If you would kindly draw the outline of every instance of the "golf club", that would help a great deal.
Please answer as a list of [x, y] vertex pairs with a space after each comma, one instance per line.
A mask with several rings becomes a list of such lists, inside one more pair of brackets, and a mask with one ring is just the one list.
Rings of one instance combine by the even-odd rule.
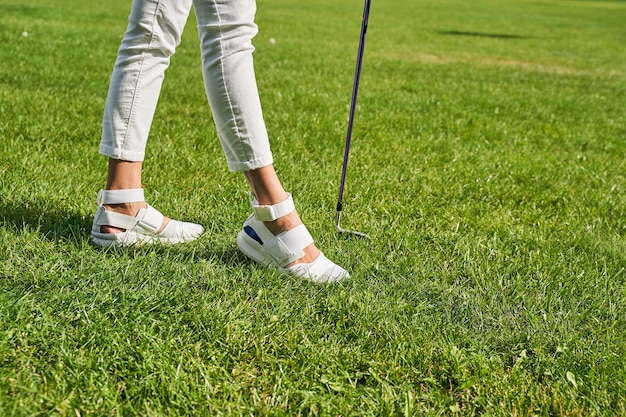
[[371, 0], [365, 0], [358, 50], [353, 88], [345, 147], [340, 185], [339, 193], [336, 211], [336, 230], [341, 234], [346, 233], [362, 237], [368, 237], [365, 233], [344, 229], [340, 226], [342, 207], [343, 209], [343, 197], [345, 186], [350, 146], [355, 113], [359, 82], [360, 78], [362, 62], [370, 8]]

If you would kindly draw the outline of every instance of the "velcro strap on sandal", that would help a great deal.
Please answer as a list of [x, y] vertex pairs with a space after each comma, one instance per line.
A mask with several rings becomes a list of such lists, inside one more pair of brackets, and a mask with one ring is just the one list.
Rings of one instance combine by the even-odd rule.
[[303, 257], [305, 248], [314, 242], [312, 237], [305, 226], [303, 224], [280, 234], [268, 241], [264, 242], [263, 247], [267, 252], [279, 265], [283, 267]]
[[100, 190], [97, 197], [97, 201], [99, 206], [106, 204], [118, 204], [134, 202], [141, 202], [145, 201], [144, 194], [144, 190], [141, 188], [137, 189], [109, 190]]
[[127, 230], [128, 231], [134, 231], [137, 226], [143, 230], [156, 235], [162, 225], [164, 216], [159, 211], [148, 205], [149, 207], [140, 209], [136, 217], [105, 210], [103, 208], [99, 209], [96, 215], [95, 224], [98, 226], [103, 226], [105, 225]]
[[294, 211], [295, 207], [291, 194], [288, 193], [288, 197], [282, 202], [272, 205], [260, 205], [254, 196], [252, 196], [251, 203], [255, 218], [259, 221], [272, 221], [284, 216]]
[[118, 228], [129, 230], [133, 229], [138, 222], [138, 218], [136, 217], [110, 211], [107, 211], [102, 208], [98, 210], [95, 221], [96, 226], [102, 226], [106, 225]]
[[141, 209], [137, 215], [137, 217], [139, 220], [137, 224], [141, 227], [155, 234], [158, 232], [162, 225], [164, 216], [163, 214], [151, 206], [149, 204], [146, 209]]

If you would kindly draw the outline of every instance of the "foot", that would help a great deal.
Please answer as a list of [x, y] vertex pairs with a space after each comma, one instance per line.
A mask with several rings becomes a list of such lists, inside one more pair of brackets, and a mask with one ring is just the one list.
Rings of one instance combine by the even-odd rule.
[[[297, 212], [293, 211], [285, 216], [284, 216], [273, 221], [264, 221], [263, 223], [272, 234], [276, 236], [284, 232], [286, 232], [298, 226], [303, 224]], [[311, 263], [321, 254], [320, 250], [316, 247], [315, 243], [312, 243], [303, 249], [304, 256], [287, 265], [288, 268], [299, 263]]]
[[287, 199], [277, 204], [262, 206], [254, 198], [251, 203], [254, 213], [247, 219], [237, 237], [237, 243], [240, 250], [250, 258], [267, 266], [272, 266], [303, 278], [318, 282], [335, 282], [348, 277], [348, 272], [329, 260], [315, 245], [313, 239], [306, 228], [302, 223], [294, 207], [292, 198], [289, 194]]
[[[141, 208], [146, 209], [148, 205], [145, 201], [143, 202], [138, 202], [115, 204], [104, 204], [103, 206], [105, 210], [122, 214], [130, 216], [136, 216]], [[103, 225], [99, 227], [101, 233], [121, 233], [126, 232], [126, 229], [121, 228], [108, 225]], [[160, 228], [157, 232], [158, 233], [162, 232], [165, 228], [171, 219], [164, 216], [163, 221]]]
[[172, 220], [164, 216], [157, 210], [146, 203], [143, 196], [143, 189], [125, 189], [123, 190], [101, 190], [98, 195], [98, 209], [93, 221], [91, 235], [94, 243], [99, 246], [128, 246], [146, 243], [167, 243], [171, 244], [180, 243], [197, 239], [204, 231], [203, 227], [197, 224]]

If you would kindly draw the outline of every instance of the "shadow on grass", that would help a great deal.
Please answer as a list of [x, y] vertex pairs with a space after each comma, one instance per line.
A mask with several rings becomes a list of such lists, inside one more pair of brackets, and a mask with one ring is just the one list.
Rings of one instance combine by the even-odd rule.
[[73, 243], [78, 245], [86, 240], [91, 226], [91, 218], [87, 218], [79, 213], [47, 207], [36, 202], [28, 202], [23, 205], [16, 205], [4, 202], [0, 202], [0, 224], [18, 231], [40, 231], [43, 237], [51, 241], [57, 241], [62, 240]]
[[23, 232], [35, 232], [50, 242], [62, 242], [66, 245], [70, 244], [78, 250], [86, 246], [90, 246], [95, 250], [110, 256], [128, 257], [139, 256], [143, 254], [153, 254], [178, 257], [191, 261], [210, 260], [217, 260], [227, 265], [248, 265], [253, 263], [237, 249], [233, 239], [233, 244], [224, 246], [223, 244], [215, 245], [206, 243], [206, 237], [202, 237], [197, 241], [177, 245], [159, 244], [120, 248], [102, 248], [92, 244], [90, 236], [92, 214], [86, 216], [77, 211], [69, 211], [65, 209], [54, 209], [32, 201], [20, 206], [0, 201], [0, 227], [5, 227], [8, 231]]
[[446, 31], [436, 31], [436, 33], [443, 35], [461, 36], [474, 37], [480, 37], [496, 39], [526, 39], [530, 38], [526, 36], [507, 34], [493, 33], [489, 33], [466, 31], [448, 30]]
[[146, 256], [151, 257], [155, 256], [160, 259], [172, 258], [179, 262], [194, 262], [207, 261], [218, 262], [226, 266], [245, 266], [253, 264], [254, 262], [241, 253], [237, 248], [233, 241], [233, 245], [214, 245], [206, 242], [204, 237], [200, 237], [198, 240], [174, 245], [170, 244], [149, 244], [141, 246], [123, 247], [109, 247], [105, 248], [99, 247], [90, 242], [90, 246], [97, 252], [122, 260], [126, 259]]

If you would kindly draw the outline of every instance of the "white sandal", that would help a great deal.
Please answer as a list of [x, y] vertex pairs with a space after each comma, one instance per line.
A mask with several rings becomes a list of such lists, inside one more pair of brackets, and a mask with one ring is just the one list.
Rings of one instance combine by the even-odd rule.
[[[140, 209], [136, 216], [131, 216], [105, 210], [103, 204], [116, 204], [145, 201], [143, 189], [128, 189], [124, 190], [100, 190], [97, 199], [98, 208], [92, 224], [91, 235], [94, 243], [99, 246], [128, 246], [146, 243], [167, 243], [172, 244], [195, 240], [204, 232], [204, 228], [199, 224], [170, 220], [164, 229], [158, 232], [162, 225], [164, 216], [160, 212], [149, 205], [145, 208]], [[119, 233], [102, 233], [100, 227], [104, 225], [127, 230]]]
[[256, 199], [252, 198], [251, 203], [254, 213], [245, 221], [242, 229], [237, 236], [237, 243], [240, 250], [248, 257], [266, 266], [272, 266], [300, 277], [320, 283], [333, 282], [349, 277], [349, 273], [345, 270], [331, 261], [322, 253], [311, 263], [301, 263], [286, 267], [291, 263], [303, 257], [305, 248], [314, 242], [306, 227], [302, 224], [275, 236], [268, 230], [262, 221], [273, 221], [290, 213], [296, 209], [290, 194], [287, 199], [280, 203], [268, 206], [259, 205]]

